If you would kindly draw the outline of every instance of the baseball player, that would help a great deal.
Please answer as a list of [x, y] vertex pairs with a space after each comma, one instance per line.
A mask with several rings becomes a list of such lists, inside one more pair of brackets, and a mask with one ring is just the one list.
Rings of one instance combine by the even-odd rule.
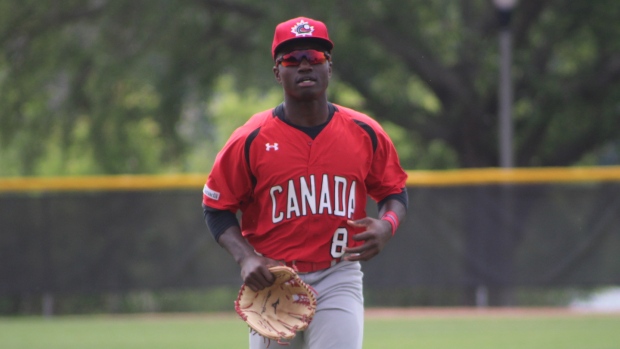
[[[327, 101], [327, 90], [332, 72], [332, 46], [325, 23], [300, 16], [277, 25], [272, 45], [273, 70], [276, 80], [283, 88], [284, 102], [272, 109], [257, 113], [233, 133], [218, 155], [203, 190], [203, 206], [207, 225], [219, 244], [230, 253], [241, 268], [241, 278], [246, 285], [256, 291], [271, 285], [275, 280], [268, 267], [278, 265], [287, 265], [297, 270], [301, 278], [315, 289], [318, 295], [316, 313], [308, 329], [296, 336], [287, 348], [362, 348], [364, 313], [361, 262], [370, 260], [382, 250], [405, 217], [408, 198], [405, 187], [406, 175], [401, 166], [393, 143], [378, 123], [367, 115]], [[279, 348], [278, 343], [269, 343], [257, 334], [250, 334], [250, 348]], [[378, 203], [379, 218], [368, 217], [365, 210], [368, 196]], [[239, 224], [236, 214], [239, 210], [242, 214]]]

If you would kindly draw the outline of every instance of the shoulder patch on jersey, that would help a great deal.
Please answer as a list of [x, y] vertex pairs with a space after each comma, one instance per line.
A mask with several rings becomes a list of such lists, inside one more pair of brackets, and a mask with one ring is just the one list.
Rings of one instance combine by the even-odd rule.
[[215, 191], [211, 189], [205, 184], [203, 190], [203, 194], [208, 197], [214, 200], [219, 200], [220, 194], [220, 193]]

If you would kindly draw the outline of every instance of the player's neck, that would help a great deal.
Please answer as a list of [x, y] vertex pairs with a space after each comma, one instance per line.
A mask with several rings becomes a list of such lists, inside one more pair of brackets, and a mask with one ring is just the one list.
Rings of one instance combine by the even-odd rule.
[[320, 125], [326, 122], [329, 116], [328, 104], [326, 99], [307, 101], [293, 101], [285, 99], [284, 108], [286, 120], [295, 125], [308, 127]]

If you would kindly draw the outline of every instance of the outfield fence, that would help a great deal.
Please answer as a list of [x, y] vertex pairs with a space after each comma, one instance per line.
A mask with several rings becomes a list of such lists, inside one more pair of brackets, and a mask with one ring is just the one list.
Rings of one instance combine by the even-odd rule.
[[[511, 290], [517, 287], [555, 288], [620, 285], [620, 167], [591, 168], [478, 169], [443, 171], [409, 171], [408, 187], [410, 202], [408, 217], [390, 243], [378, 257], [364, 264], [366, 290], [377, 292], [412, 288], [452, 290], [461, 294], [463, 305], [480, 303], [503, 304], [511, 302]], [[34, 178], [0, 178], [0, 296], [79, 294], [148, 290], [209, 288], [225, 285], [236, 287], [240, 284], [238, 265], [213, 240], [203, 220], [201, 202], [206, 173], [185, 175]], [[373, 203], [368, 206], [369, 213], [377, 214]]]

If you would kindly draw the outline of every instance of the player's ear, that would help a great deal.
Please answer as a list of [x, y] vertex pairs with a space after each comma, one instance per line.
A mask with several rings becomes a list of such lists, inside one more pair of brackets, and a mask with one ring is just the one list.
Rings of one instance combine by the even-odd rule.
[[332, 74], [332, 66], [333, 64], [331, 52], [327, 51], [325, 53], [326, 57], [327, 55], [328, 61], [328, 78], [330, 78], [331, 80]]
[[274, 76], [276, 80], [280, 85], [281, 83], [280, 70], [279, 70], [277, 65], [274, 65], [273, 70]]

